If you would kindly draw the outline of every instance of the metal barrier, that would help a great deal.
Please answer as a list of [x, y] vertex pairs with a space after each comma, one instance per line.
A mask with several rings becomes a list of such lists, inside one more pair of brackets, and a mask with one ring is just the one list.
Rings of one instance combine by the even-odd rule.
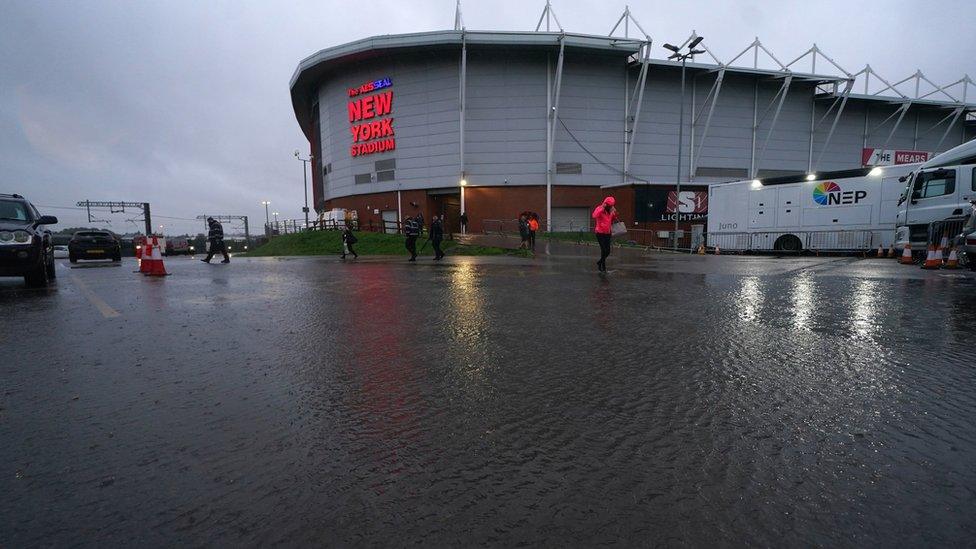
[[672, 230], [661, 230], [628, 228], [626, 235], [622, 235], [616, 239], [630, 244], [645, 247], [651, 249], [676, 249], [684, 251], [690, 251], [693, 247], [693, 234], [687, 230], [680, 230], [676, 232]]
[[958, 241], [963, 232], [964, 227], [966, 227], [970, 216], [966, 216], [952, 217], [929, 224], [928, 233], [927, 244], [940, 244], [942, 238], [946, 237], [949, 245], [959, 245]]
[[802, 251], [868, 251], [875, 248], [880, 241], [879, 235], [869, 230], [851, 230], [849, 231], [817, 231], [706, 233], [706, 241], [709, 248], [718, 247], [723, 250], [747, 252], [752, 251], [773, 251], [798, 253]]

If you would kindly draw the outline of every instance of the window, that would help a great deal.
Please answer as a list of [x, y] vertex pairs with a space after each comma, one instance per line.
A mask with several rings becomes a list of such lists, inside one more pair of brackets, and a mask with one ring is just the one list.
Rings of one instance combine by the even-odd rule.
[[27, 209], [22, 202], [3, 200], [0, 203], [0, 219], [23, 221], [29, 220], [28, 210]]
[[368, 173], [363, 174], [355, 174], [355, 184], [367, 184], [372, 182], [372, 174]]
[[327, 176], [328, 174], [332, 173], [332, 165], [333, 164], [329, 163], [325, 165], [324, 165], [322, 171], [323, 169], [323, 176]]
[[949, 195], [955, 193], [955, 170], [934, 170], [936, 171], [922, 172], [916, 177], [913, 194], [913, 199], [923, 199]]
[[395, 179], [394, 170], [386, 170], [382, 171], [376, 171], [376, 178], [377, 182], [392, 181]]
[[573, 162], [556, 162], [556, 174], [582, 174], [582, 168], [581, 163]]
[[375, 161], [375, 169], [377, 172], [390, 170], [394, 170], [396, 166], [396, 159], [385, 159], [381, 160]]

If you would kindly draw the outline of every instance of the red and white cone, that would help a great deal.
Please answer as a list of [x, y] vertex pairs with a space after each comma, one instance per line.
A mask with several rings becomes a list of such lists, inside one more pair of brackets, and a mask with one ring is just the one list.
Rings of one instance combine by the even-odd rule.
[[928, 246], [926, 259], [922, 266], [923, 269], [937, 269], [941, 268], [942, 262], [941, 257], [937, 257], [936, 244], [929, 244]]
[[887, 258], [892, 258], [896, 257], [896, 251], [895, 253], [894, 243], [892, 243], [889, 248], [886, 255]]
[[877, 250], [876, 257], [880, 258], [884, 257], [884, 252], [883, 248], [881, 244], [879, 244], [879, 246]]
[[147, 240], [146, 245], [141, 249], [143, 250], [141, 256], [139, 260], [139, 269], [137, 272], [144, 274], [148, 274], [150, 266], [150, 260], [153, 250], [153, 246], [151, 242]]
[[945, 269], [959, 269], [958, 260], [958, 256], [954, 245], [950, 250], [947, 262], [944, 266]]
[[720, 250], [719, 246], [716, 245], [714, 249], [714, 255], [720, 255]]
[[910, 265], [914, 263], [910, 243], [906, 243], [901, 256], [899, 260], [900, 264]]
[[148, 270], [145, 274], [149, 276], [167, 276], [168, 274], [165, 269], [159, 244], [158, 243], [158, 238], [154, 236], [152, 240], [153, 241], [151, 259], [149, 259], [149, 265]]

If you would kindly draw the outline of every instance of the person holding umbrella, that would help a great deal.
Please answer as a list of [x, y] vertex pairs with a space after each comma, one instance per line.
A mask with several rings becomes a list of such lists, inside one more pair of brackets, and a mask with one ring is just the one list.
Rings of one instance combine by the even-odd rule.
[[519, 232], [521, 240], [519, 247], [519, 249], [525, 249], [528, 247], [529, 235], [529, 226], [526, 213], [523, 212], [520, 216], [518, 222]]

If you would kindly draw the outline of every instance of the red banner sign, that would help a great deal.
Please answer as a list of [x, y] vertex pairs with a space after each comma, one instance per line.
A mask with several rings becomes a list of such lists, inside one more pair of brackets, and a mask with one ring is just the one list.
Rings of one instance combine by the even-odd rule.
[[918, 163], [927, 161], [932, 158], [933, 153], [926, 151], [904, 150], [889, 150], [873, 148], [862, 148], [862, 166], [879, 166], [896, 165]]
[[393, 109], [393, 91], [387, 91], [373, 95], [365, 95], [377, 90], [393, 86], [389, 77], [370, 82], [348, 90], [349, 97], [356, 97], [347, 104], [347, 111], [353, 143], [349, 151], [353, 157], [395, 150], [395, 134], [392, 117], [377, 119], [391, 114]]

